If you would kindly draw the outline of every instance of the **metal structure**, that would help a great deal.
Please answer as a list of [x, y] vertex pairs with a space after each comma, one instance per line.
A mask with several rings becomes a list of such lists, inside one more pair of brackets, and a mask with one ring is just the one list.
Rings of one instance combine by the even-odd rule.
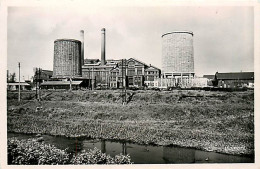
[[80, 77], [82, 74], [82, 67], [81, 44], [82, 44], [80, 41], [72, 39], [58, 39], [54, 41], [54, 50], [53, 77], [57, 78]]
[[167, 75], [172, 76], [194, 76], [194, 61], [193, 40], [193, 34], [192, 32], [184, 31], [174, 31], [176, 32], [167, 33], [162, 35], [162, 73], [167, 76]]

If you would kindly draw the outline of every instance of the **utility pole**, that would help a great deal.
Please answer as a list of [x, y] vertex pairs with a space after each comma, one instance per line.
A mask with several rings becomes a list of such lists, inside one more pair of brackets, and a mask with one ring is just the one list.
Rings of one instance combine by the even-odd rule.
[[94, 77], [93, 79], [94, 75], [94, 66], [92, 66], [92, 76], [91, 80], [92, 86], [92, 90], [94, 90]]
[[90, 66], [89, 69], [87, 70], [89, 70], [88, 74], [89, 76], [89, 80], [88, 84], [89, 90], [91, 87], [90, 74]]
[[70, 79], [70, 92], [72, 89], [72, 65], [70, 66], [71, 68], [70, 77], [69, 81]]
[[122, 69], [121, 74], [122, 72], [122, 103], [124, 106], [124, 91], [123, 78], [123, 59], [122, 60], [122, 66], [121, 71]]
[[[122, 103], [123, 105], [126, 104], [126, 59], [122, 59]], [[124, 63], [125, 61], [125, 65]]]
[[19, 72], [19, 81], [18, 94], [18, 100], [20, 103], [20, 62], [18, 62]]
[[41, 70], [42, 69], [38, 68], [38, 74], [37, 72], [38, 79], [37, 81], [38, 85], [38, 89], [37, 87], [38, 91], [37, 100], [40, 101], [40, 78]]
[[125, 80], [124, 78], [125, 84], [125, 104], [126, 102], [126, 96], [127, 98], [126, 91], [126, 59], [124, 60], [125, 62], [125, 72], [124, 70], [125, 74]]
[[9, 70], [7, 70], [7, 90], [9, 90]]
[[36, 100], [38, 97], [38, 89], [37, 85], [38, 81], [38, 68], [36, 66], [35, 76], [34, 74], [35, 78], [35, 85], [36, 91], [35, 89], [36, 93]]

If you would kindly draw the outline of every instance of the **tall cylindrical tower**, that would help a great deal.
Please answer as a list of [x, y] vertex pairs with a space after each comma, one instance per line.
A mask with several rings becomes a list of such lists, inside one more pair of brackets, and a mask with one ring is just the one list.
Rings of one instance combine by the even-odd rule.
[[105, 53], [106, 55], [105, 50], [106, 39], [105, 36], [105, 28], [102, 28], [101, 31], [101, 65], [105, 65], [106, 61], [106, 60]]
[[81, 42], [77, 40], [71, 39], [58, 39], [54, 41], [54, 56], [53, 73], [53, 77], [59, 78], [66, 77], [74, 77], [81, 76], [81, 61], [82, 63], [81, 54]]
[[162, 35], [162, 73], [189, 73], [194, 74], [194, 65], [193, 44], [193, 34], [192, 32], [184, 31], [174, 31], [176, 32], [167, 33]]

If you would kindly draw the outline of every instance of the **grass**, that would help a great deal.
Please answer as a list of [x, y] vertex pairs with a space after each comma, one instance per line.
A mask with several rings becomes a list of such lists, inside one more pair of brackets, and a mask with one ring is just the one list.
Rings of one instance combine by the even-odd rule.
[[254, 95], [253, 91], [241, 92], [231, 92], [227, 93], [223, 92], [197, 91], [173, 91], [169, 92], [143, 91], [128, 92], [128, 96], [132, 97], [128, 104], [123, 107], [121, 103], [120, 91], [111, 91], [93, 91], [53, 92], [47, 91], [43, 93], [42, 101], [39, 102], [32, 99], [33, 93], [22, 93], [23, 100], [19, 103], [15, 100], [15, 93], [8, 93], [8, 131], [28, 133], [43, 133], [55, 135], [64, 135], [69, 137], [86, 136], [94, 138], [99, 138], [121, 140], [126, 140], [142, 144], [173, 145], [177, 145], [187, 147], [193, 147], [205, 150], [233, 154], [254, 155]]

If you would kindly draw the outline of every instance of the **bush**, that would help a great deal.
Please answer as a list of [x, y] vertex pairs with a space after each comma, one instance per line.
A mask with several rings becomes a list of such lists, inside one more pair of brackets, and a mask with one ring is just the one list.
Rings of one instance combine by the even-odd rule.
[[19, 140], [15, 138], [9, 138], [8, 141], [8, 164], [23, 165], [41, 165], [45, 164], [49, 165], [68, 164], [132, 164], [131, 160], [129, 155], [123, 155], [121, 154], [114, 157], [110, 157], [110, 155], [107, 155], [100, 150], [96, 148], [88, 151], [84, 151], [76, 156], [74, 154], [71, 159], [68, 157], [72, 156], [64, 150], [61, 150], [52, 145], [48, 145], [44, 143], [40, 143], [35, 140], [37, 139]]
[[69, 155], [63, 150], [61, 150], [53, 146], [38, 142], [34, 139], [23, 140], [19, 140], [15, 138], [10, 138], [12, 139], [8, 139], [8, 164], [16, 164], [29, 165], [27, 164], [34, 165], [47, 164], [51, 165], [64, 164], [68, 164], [69, 162]]
[[71, 161], [72, 164], [132, 164], [131, 160], [129, 155], [125, 155], [127, 156], [120, 154], [121, 155], [116, 155], [114, 158], [109, 155], [105, 155], [107, 154], [101, 152], [101, 150], [95, 148], [92, 150], [87, 151], [89, 152], [84, 151], [76, 156], [74, 155]]

